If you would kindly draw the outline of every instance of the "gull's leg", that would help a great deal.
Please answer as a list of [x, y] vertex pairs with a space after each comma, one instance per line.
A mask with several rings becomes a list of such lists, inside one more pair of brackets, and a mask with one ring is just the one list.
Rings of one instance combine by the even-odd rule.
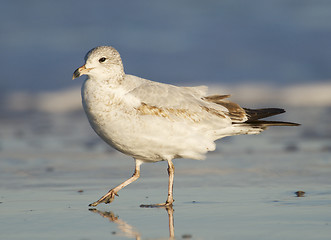
[[106, 204], [111, 203], [114, 199], [116, 194], [116, 196], [118, 196], [117, 192], [126, 186], [135, 181], [140, 177], [140, 167], [143, 162], [143, 161], [136, 159], [135, 160], [135, 171], [131, 178], [130, 178], [121, 184], [116, 187], [112, 189], [106, 194], [97, 201], [93, 203], [92, 203], [88, 206], [96, 206], [101, 203], [105, 203]]
[[143, 204], [139, 206], [141, 207], [145, 207], [147, 208], [152, 207], [150, 208], [157, 207], [163, 207], [172, 206], [172, 205], [174, 201], [173, 196], [173, 192], [174, 174], [174, 169], [175, 171], [174, 165], [172, 162], [172, 160], [168, 160], [168, 173], [169, 177], [168, 190], [168, 195], [167, 199], [165, 203], [157, 204], [153, 204], [147, 205]]
[[169, 178], [168, 189], [168, 196], [165, 205], [172, 205], [173, 201], [174, 203], [173, 195], [173, 191], [174, 175], [174, 169], [175, 171], [174, 164], [173, 165], [172, 160], [168, 160], [168, 174]]

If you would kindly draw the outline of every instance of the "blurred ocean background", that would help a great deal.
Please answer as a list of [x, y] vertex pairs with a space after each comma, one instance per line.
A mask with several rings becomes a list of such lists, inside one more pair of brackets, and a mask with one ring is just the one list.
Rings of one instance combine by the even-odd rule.
[[[302, 123], [300, 128], [274, 128], [258, 136], [247, 136], [228, 138], [219, 141], [216, 152], [210, 153], [206, 161], [176, 160], [175, 193], [176, 236], [190, 236], [194, 239], [219, 239], [221, 235], [229, 239], [298, 239], [298, 232], [301, 239], [328, 239], [331, 234], [331, 218], [329, 212], [331, 204], [331, 46], [331, 0], [256, 0], [114, 1], [104, 0], [82, 1], [2, 0], [0, 11], [0, 238], [9, 239], [91, 239], [115, 236], [116, 222], [112, 224], [87, 211], [87, 205], [113, 186], [128, 178], [133, 170], [133, 162], [101, 141], [90, 128], [81, 106], [80, 88], [83, 79], [71, 80], [73, 71], [82, 64], [87, 51], [98, 45], [112, 45], [121, 53], [126, 73], [161, 82], [185, 86], [210, 85], [210, 93], [231, 94], [231, 99], [246, 107], [281, 107], [288, 111], [276, 119]], [[158, 223], [161, 212], [137, 208], [140, 203], [164, 201], [167, 186], [166, 166], [161, 163], [142, 166], [142, 179], [120, 192], [121, 197], [109, 206], [100, 207], [113, 210], [138, 229], [142, 236], [149, 239], [163, 238], [167, 237], [167, 227]], [[307, 191], [306, 198], [294, 198], [293, 192], [299, 190]]]
[[35, 91], [62, 89], [79, 84], [70, 81], [73, 69], [83, 62], [83, 56], [90, 49], [99, 45], [111, 45], [118, 49], [122, 56], [126, 71], [150, 79], [176, 84], [209, 83], [223, 84], [260, 83], [269, 84], [277, 86], [330, 81], [331, 72], [330, 64], [331, 60], [331, 2], [324, 0], [281, 0], [223, 1], [213, 0], [199, 1], [195, 0], [185, 1], [114, 1], [98, 0], [93, 2], [87, 1], [60, 1], [22, 0], [8, 1], [1, 2], [0, 26], [1, 36], [0, 41], [1, 63], [1, 91], [22, 90]]
[[[241, 86], [245, 89], [286, 88], [291, 87], [296, 89], [296, 94], [304, 87], [304, 98], [299, 102], [321, 102], [330, 101], [329, 97], [320, 94], [330, 90], [331, 64], [331, 1], [288, 0], [218, 1], [214, 0], [200, 1], [137, 1], [133, 2], [97, 0], [92, 3], [88, 1], [60, 1], [17, 0], [13, 1], [2, 1], [0, 12], [0, 29], [1, 77], [0, 81], [1, 109], [36, 109], [38, 104], [45, 104], [45, 94], [56, 92], [56, 96], [69, 95], [68, 90], [81, 85], [81, 80], [71, 81], [72, 72], [83, 63], [83, 57], [88, 50], [99, 45], [112, 45], [121, 53], [126, 73], [161, 82], [182, 85], [205, 84], [215, 86]], [[59, 98], [64, 101], [57, 104], [57, 108], [72, 106], [74, 100]], [[42, 99], [36, 98], [36, 94], [42, 94]], [[52, 111], [52, 104], [45, 107]]]

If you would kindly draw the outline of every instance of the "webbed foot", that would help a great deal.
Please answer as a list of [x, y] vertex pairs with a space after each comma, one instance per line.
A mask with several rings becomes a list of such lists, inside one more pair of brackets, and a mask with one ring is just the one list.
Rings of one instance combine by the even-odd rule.
[[119, 196], [112, 188], [111, 190], [97, 201], [93, 203], [89, 204], [89, 206], [93, 206], [94, 207], [101, 203], [109, 204], [110, 203], [114, 200], [115, 196]]
[[165, 203], [155, 204], [141, 204], [140, 207], [143, 208], [168, 208], [173, 206], [173, 204], [174, 200], [170, 201], [172, 202], [168, 201], [170, 202], [166, 201]]

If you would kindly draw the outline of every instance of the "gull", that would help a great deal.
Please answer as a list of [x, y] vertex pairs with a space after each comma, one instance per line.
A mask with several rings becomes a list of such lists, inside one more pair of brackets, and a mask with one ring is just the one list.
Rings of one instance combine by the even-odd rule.
[[224, 137], [245, 134], [258, 134], [270, 126], [299, 126], [297, 123], [274, 121], [266, 121], [261, 119], [286, 112], [279, 108], [252, 109], [244, 108], [235, 103], [228, 100], [231, 95], [207, 95], [207, 86], [187, 87], [182, 87], [151, 81], [125, 73], [120, 55], [116, 49], [110, 46], [99, 46], [89, 51], [85, 57], [85, 64], [74, 71], [73, 79], [86, 75], [88, 75], [82, 86], [82, 104], [90, 124], [96, 133], [108, 144], [119, 151], [135, 159], [135, 170], [132, 176], [121, 184], [112, 189], [98, 200], [88, 206], [96, 206], [101, 203], [111, 203], [120, 190], [140, 178], [140, 166], [144, 163], [163, 161], [168, 161], [168, 195], [165, 203], [149, 205], [162, 207], [172, 206], [174, 201], [173, 196], [174, 168], [173, 159], [186, 158], [200, 160], [204, 159], [207, 152], [216, 150], [215, 141]]

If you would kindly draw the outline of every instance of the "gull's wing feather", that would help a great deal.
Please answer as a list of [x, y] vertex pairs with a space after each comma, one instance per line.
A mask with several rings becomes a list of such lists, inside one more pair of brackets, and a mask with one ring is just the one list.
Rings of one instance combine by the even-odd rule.
[[205, 91], [208, 87], [179, 87], [171, 85], [159, 83], [148, 81], [135, 88], [128, 93], [130, 94], [146, 104], [151, 105], [156, 107], [173, 108], [194, 108], [198, 107], [202, 103], [202, 99], [205, 95]]
[[243, 108], [239, 105], [236, 103], [226, 100], [225, 99], [231, 96], [229, 95], [212, 95], [204, 98], [204, 100], [220, 105], [224, 107], [228, 110], [226, 113], [234, 123], [239, 123], [244, 122], [249, 119], [248, 118], [247, 113], [244, 108]]
[[167, 117], [170, 115], [175, 115], [195, 121], [199, 121], [200, 122], [204, 120], [208, 121], [212, 118], [224, 119], [217, 124], [241, 123], [248, 120], [248, 116], [244, 108], [233, 102], [227, 100], [231, 95], [215, 95], [207, 96], [207, 92], [208, 88], [206, 86], [188, 87], [180, 87], [151, 81], [132, 76], [129, 76], [133, 79], [135, 79], [135, 83], [141, 82], [128, 93], [140, 101], [140, 105], [137, 109], [147, 115], [158, 115], [162, 117]]

